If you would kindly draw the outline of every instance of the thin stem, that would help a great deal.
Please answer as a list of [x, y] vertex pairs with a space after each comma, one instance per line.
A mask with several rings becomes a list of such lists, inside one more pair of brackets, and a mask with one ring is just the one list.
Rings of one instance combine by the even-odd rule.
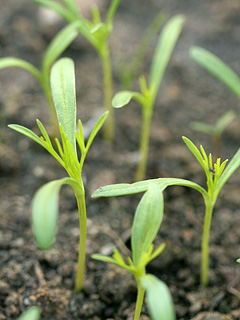
[[149, 138], [151, 121], [152, 113], [148, 111], [152, 109], [147, 107], [147, 111], [144, 105], [143, 107], [143, 113], [142, 128], [141, 132], [140, 149], [140, 161], [137, 169], [136, 176], [136, 181], [140, 181], [144, 179], [145, 178], [147, 163], [148, 158], [149, 142]]
[[208, 273], [209, 269], [209, 239], [211, 223], [213, 208], [213, 204], [211, 200], [209, 200], [209, 201], [205, 203], [206, 207], [205, 214], [203, 231], [201, 249], [201, 283], [203, 286], [207, 286], [209, 281], [209, 277]]
[[101, 59], [103, 72], [104, 100], [104, 105], [105, 111], [109, 111], [109, 113], [104, 126], [104, 130], [103, 135], [104, 133], [104, 139], [109, 142], [113, 142], [112, 141], [114, 137], [114, 111], [112, 105], [113, 88], [112, 71], [110, 56], [107, 40], [106, 40], [105, 44], [102, 46], [101, 51], [99, 51]]
[[141, 311], [144, 297], [145, 291], [145, 290], [140, 284], [139, 282], [138, 285], [138, 291], [136, 304], [135, 311], [134, 320], [139, 320], [140, 318]]
[[80, 235], [79, 238], [79, 245], [78, 260], [77, 273], [75, 281], [75, 288], [76, 292], [80, 292], [82, 290], [83, 286], [83, 281], [85, 269], [86, 246], [87, 224], [86, 212], [85, 193], [83, 187], [79, 189], [81, 190], [74, 190], [74, 192], [76, 196], [79, 214]]

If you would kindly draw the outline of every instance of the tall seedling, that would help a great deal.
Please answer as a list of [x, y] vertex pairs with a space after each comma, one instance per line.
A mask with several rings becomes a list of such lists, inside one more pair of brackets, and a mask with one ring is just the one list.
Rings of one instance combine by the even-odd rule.
[[25, 60], [13, 57], [0, 58], [0, 70], [10, 67], [15, 67], [20, 68], [26, 70], [36, 77], [40, 84], [47, 100], [49, 105], [50, 110], [51, 126], [51, 135], [56, 136], [58, 131], [58, 125], [56, 113], [52, 96], [50, 84], [50, 70], [52, 65], [66, 49], [78, 35], [77, 26], [79, 26], [79, 22], [75, 22], [62, 29], [54, 38], [47, 48], [44, 54], [42, 61], [42, 67], [40, 71], [34, 66]]
[[108, 118], [104, 127], [104, 138], [108, 141], [112, 142], [114, 135], [114, 116], [111, 104], [113, 93], [112, 69], [108, 41], [110, 35], [111, 35], [113, 27], [113, 19], [118, 6], [121, 0], [112, 0], [109, 8], [107, 14], [106, 22], [104, 23], [101, 19], [100, 13], [97, 7], [92, 7], [92, 21], [85, 19], [80, 12], [75, 1], [76, 0], [61, 0], [60, 3], [54, 0], [32, 0], [35, 2], [55, 11], [61, 15], [63, 19], [70, 23], [77, 21], [80, 22], [78, 30], [89, 42], [94, 47], [100, 58], [102, 63], [103, 76], [104, 104], [105, 110], [109, 112]]
[[116, 94], [113, 99], [112, 104], [114, 108], [120, 108], [127, 105], [132, 99], [137, 101], [142, 106], [142, 126], [140, 144], [140, 159], [136, 175], [136, 180], [138, 181], [144, 179], [146, 170], [148, 156], [150, 128], [154, 105], [159, 87], [173, 50], [183, 27], [185, 18], [181, 15], [177, 15], [169, 20], [161, 32], [151, 67], [148, 86], [144, 75], [139, 80], [141, 92], [126, 91], [122, 91]]
[[199, 185], [191, 181], [182, 179], [172, 178], [161, 178], [142, 181], [131, 184], [119, 184], [106, 186], [99, 189], [92, 195], [93, 198], [102, 197], [116, 196], [139, 193], [148, 190], [150, 184], [155, 183], [160, 187], [162, 191], [169, 186], [178, 185], [189, 187], [194, 189], [201, 193], [203, 197], [205, 205], [205, 212], [201, 246], [201, 284], [207, 287], [209, 280], [208, 272], [209, 268], [209, 241], [211, 222], [213, 210], [219, 194], [224, 185], [231, 176], [240, 165], [240, 148], [236, 153], [226, 168], [227, 159], [222, 164], [220, 158], [217, 159], [216, 163], [213, 163], [211, 153], [208, 157], [204, 149], [201, 145], [199, 150], [188, 138], [183, 137], [184, 142], [202, 167], [206, 175], [207, 191]]
[[[32, 201], [32, 227], [38, 246], [42, 249], [50, 249], [54, 242], [57, 229], [58, 207], [58, 199], [61, 186], [66, 184], [70, 185], [74, 192], [77, 202], [79, 214], [80, 231], [78, 261], [78, 265], [75, 286], [76, 291], [80, 291], [83, 286], [83, 280], [85, 265], [85, 253], [87, 226], [86, 221], [86, 215], [85, 192], [82, 177], [82, 168], [88, 151], [96, 135], [101, 128], [107, 116], [107, 112], [103, 114], [96, 123], [85, 146], [82, 125], [81, 121], [78, 122], [79, 128], [79, 133], [76, 129], [76, 102], [75, 83], [74, 64], [72, 60], [68, 58], [64, 58], [55, 63], [51, 71], [51, 84], [53, 97], [58, 119], [62, 145], [58, 139], [55, 139], [58, 150], [57, 153], [52, 145], [51, 141], [42, 123], [38, 120], [36, 121], [43, 137], [38, 137], [34, 132], [24, 127], [17, 125], [9, 125], [9, 127], [29, 137], [46, 149], [63, 167], [67, 172], [70, 177], [52, 181], [39, 188]], [[81, 157], [79, 161], [76, 146], [78, 143], [81, 153]]]

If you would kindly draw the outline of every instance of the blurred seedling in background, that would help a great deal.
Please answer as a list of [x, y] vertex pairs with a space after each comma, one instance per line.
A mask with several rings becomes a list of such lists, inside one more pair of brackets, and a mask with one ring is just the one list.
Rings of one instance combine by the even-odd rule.
[[[51, 181], [40, 188], [34, 196], [32, 203], [32, 229], [39, 247], [46, 250], [51, 248], [54, 242], [57, 230], [58, 208], [58, 199], [61, 186], [66, 184], [71, 186], [76, 197], [79, 214], [80, 234], [79, 243], [78, 264], [75, 285], [76, 291], [80, 291], [83, 286], [83, 281], [85, 265], [85, 250], [87, 229], [85, 195], [85, 191], [82, 176], [82, 168], [89, 149], [96, 135], [101, 128], [107, 116], [107, 112], [101, 116], [95, 125], [89, 137], [88, 141], [85, 146], [82, 124], [80, 120], [78, 122], [79, 133], [76, 129], [76, 100], [75, 83], [74, 64], [72, 60], [68, 58], [63, 58], [54, 64], [51, 71], [51, 87], [58, 120], [62, 144], [56, 137], [55, 141], [59, 152], [54, 149], [50, 139], [42, 123], [38, 120], [36, 121], [43, 137], [38, 137], [35, 133], [28, 129], [19, 125], [9, 125], [9, 127], [23, 134], [37, 142], [51, 154], [62, 166], [67, 171], [69, 178]], [[76, 145], [78, 144], [81, 154], [80, 161], [78, 158]]]
[[[131, 240], [132, 258], [128, 257], [126, 262], [118, 250], [114, 248], [114, 253], [112, 257], [96, 254], [92, 255], [92, 258], [98, 260], [103, 261], [108, 263], [112, 263], [129, 271], [133, 274], [137, 284], [137, 289], [138, 289], [134, 320], [139, 320], [146, 289], [151, 312], [155, 312], [151, 309], [158, 308], [163, 316], [158, 318], [164, 320], [164, 319], [175, 320], [175, 314], [171, 296], [167, 287], [163, 282], [152, 276], [146, 274], [146, 267], [150, 261], [156, 258], [163, 250], [165, 246], [163, 243], [154, 250], [154, 246], [153, 242], [157, 234], [162, 222], [164, 203], [162, 191], [157, 184], [149, 184], [148, 188], [142, 198], [137, 208], [135, 213], [131, 235]], [[157, 306], [154, 305], [157, 300]]]
[[201, 145], [199, 150], [187, 137], [182, 137], [186, 145], [203, 168], [206, 176], [207, 190], [195, 183], [189, 180], [174, 178], [161, 178], [142, 181], [131, 184], [119, 184], [106, 186], [96, 190], [92, 196], [93, 198], [102, 197], [118, 196], [122, 195], [139, 193], [147, 191], [150, 184], [154, 183], [158, 185], [163, 192], [168, 186], [178, 185], [192, 188], [200, 192], [203, 197], [205, 206], [205, 212], [203, 229], [201, 247], [201, 283], [203, 286], [207, 286], [209, 282], [209, 278], [208, 274], [209, 268], [209, 239], [212, 215], [213, 210], [219, 194], [224, 185], [231, 176], [240, 165], [240, 148], [236, 153], [226, 168], [227, 159], [222, 164], [220, 158], [216, 159], [216, 163], [213, 163], [211, 153], [208, 157], [204, 149]]
[[217, 120], [217, 121], [215, 125], [212, 126], [206, 123], [202, 122], [196, 122], [198, 121], [191, 122], [191, 128], [196, 131], [204, 133], [210, 136], [211, 136], [212, 140], [213, 148], [213, 156], [215, 160], [216, 158], [221, 156], [221, 149], [222, 135], [224, 131], [228, 126], [235, 118], [237, 114], [233, 111], [229, 111], [225, 113]]
[[52, 96], [50, 84], [50, 70], [52, 65], [66, 49], [73, 41], [77, 37], [78, 33], [76, 28], [80, 24], [78, 23], [73, 23], [62, 29], [54, 38], [47, 48], [44, 54], [42, 61], [42, 67], [40, 71], [34, 66], [25, 60], [13, 57], [0, 58], [0, 70], [10, 67], [15, 67], [20, 68], [26, 70], [36, 77], [39, 82], [41, 86], [45, 96], [48, 102], [50, 110], [51, 129], [51, 133], [52, 137], [57, 136], [58, 130], [58, 124], [57, 117]]
[[162, 80], [165, 71], [178, 38], [181, 32], [185, 20], [182, 15], [177, 15], [169, 20], [164, 27], [160, 35], [151, 66], [149, 81], [148, 85], [144, 76], [141, 76], [139, 80], [140, 88], [141, 92], [127, 91], [121, 91], [116, 94], [113, 99], [112, 104], [114, 108], [120, 108], [129, 104], [132, 99], [138, 102], [142, 108], [142, 125], [140, 143], [140, 159], [136, 175], [136, 180], [138, 181], [144, 179], [146, 172], [149, 144], [149, 140], [150, 128], [154, 105], [157, 95], [158, 90]]
[[104, 127], [104, 139], [110, 142], [114, 139], [114, 116], [111, 104], [113, 93], [112, 69], [108, 41], [109, 37], [112, 33], [114, 16], [121, 0], [112, 0], [107, 13], [105, 23], [101, 20], [100, 11], [95, 5], [92, 9], [92, 21], [85, 19], [80, 12], [75, 0], [62, 0], [58, 2], [54, 0], [32, 0], [35, 2], [55, 11], [62, 16], [63, 19], [69, 23], [75, 22], [77, 21], [81, 23], [78, 26], [78, 30], [89, 42], [95, 49], [99, 56], [102, 64], [103, 76], [104, 105], [105, 110], [109, 112], [109, 115]]
[[36, 320], [40, 319], [40, 308], [36, 306], [32, 306], [34, 307], [31, 307], [22, 314], [17, 320]]
[[152, 21], [149, 25], [142, 37], [137, 45], [132, 58], [129, 63], [129, 58], [125, 58], [120, 61], [118, 69], [119, 77], [121, 84], [122, 88], [131, 90], [133, 86], [134, 82], [139, 74], [139, 71], [142, 66], [148, 50], [153, 40], [156, 36], [158, 32], [169, 16], [168, 12], [161, 10]]

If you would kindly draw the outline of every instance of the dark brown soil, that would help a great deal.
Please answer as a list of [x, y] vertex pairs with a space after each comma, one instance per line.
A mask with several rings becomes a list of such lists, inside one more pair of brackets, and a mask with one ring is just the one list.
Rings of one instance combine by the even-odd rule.
[[[26, 72], [16, 69], [8, 69], [0, 72], [1, 139], [0, 156], [0, 198], [1, 208], [0, 231], [0, 320], [15, 319], [30, 305], [39, 305], [42, 310], [41, 320], [112, 320], [133, 320], [136, 295], [136, 286], [130, 274], [114, 266], [95, 261], [89, 257], [94, 253], [111, 254], [114, 247], [125, 250], [128, 243], [134, 213], [140, 196], [92, 200], [91, 193], [101, 186], [113, 183], [133, 182], [135, 171], [141, 121], [140, 107], [134, 104], [126, 109], [116, 111], [116, 135], [113, 147], [105, 145], [100, 136], [97, 137], [88, 156], [84, 169], [84, 176], [87, 195], [88, 225], [87, 252], [87, 268], [84, 291], [77, 294], [73, 291], [79, 235], [77, 208], [72, 191], [65, 186], [61, 192], [59, 224], [59, 232], [53, 249], [43, 252], [37, 249], [32, 235], [30, 223], [30, 205], [34, 192], [46, 182], [62, 177], [66, 174], [47, 153], [31, 141], [7, 128], [5, 124], [18, 123], [37, 131], [35, 119], [39, 119], [48, 127], [48, 106], [36, 80]], [[203, 144], [208, 152], [212, 152], [211, 139], [204, 135], [191, 131], [190, 122], [199, 120], [214, 124], [220, 115], [231, 109], [237, 111], [237, 117], [224, 133], [222, 144], [222, 159], [231, 158], [238, 148], [240, 136], [238, 99], [221, 84], [200, 68], [190, 59], [188, 52], [191, 45], [199, 45], [219, 55], [239, 74], [240, 22], [240, 6], [237, 0], [188, 1], [180, 0], [161, 1], [157, 0], [122, 1], [116, 15], [114, 32], [110, 40], [114, 70], [115, 91], [120, 89], [117, 71], [117, 66], [123, 57], [130, 60], [139, 39], [149, 23], [160, 9], [167, 9], [171, 15], [182, 13], [186, 16], [186, 23], [169, 66], [158, 96], [153, 117], [147, 178], [176, 177], [191, 179], [204, 185], [204, 176], [201, 169], [183, 143], [181, 137], [186, 135], [197, 144]], [[240, 319], [240, 270], [236, 260], [239, 256], [240, 228], [240, 183], [240, 173], [236, 172], [221, 193], [215, 209], [212, 224], [210, 250], [210, 286], [204, 289], [199, 285], [200, 247], [204, 208], [201, 196], [195, 192], [185, 188], [171, 187], [165, 191], [165, 214], [162, 226], [156, 241], [164, 241], [167, 245], [165, 251], [149, 265], [148, 271], [166, 282], [172, 294], [178, 320], [227, 320]], [[51, 25], [39, 17], [39, 7], [30, 0], [1, 1], [0, 18], [0, 57], [14, 56], [27, 60], [40, 68], [44, 49], [64, 23], [60, 20]], [[78, 115], [85, 124], [102, 112], [102, 97], [101, 66], [95, 52], [80, 36], [64, 54], [75, 60], [77, 79]], [[144, 63], [142, 73], [147, 74], [154, 49], [153, 44]], [[141, 319], [150, 319], [144, 305]]]

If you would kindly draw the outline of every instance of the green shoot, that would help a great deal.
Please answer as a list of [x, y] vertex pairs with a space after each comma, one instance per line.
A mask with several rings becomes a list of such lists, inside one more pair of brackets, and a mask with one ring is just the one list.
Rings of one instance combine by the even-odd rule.
[[38, 307], [34, 306], [32, 307], [31, 307], [22, 314], [17, 320], [38, 320], [40, 317], [40, 309]]
[[[27, 136], [39, 144], [49, 152], [63, 167], [67, 172], [69, 177], [49, 182], [40, 188], [36, 193], [32, 202], [32, 228], [37, 243], [40, 248], [46, 250], [51, 248], [54, 242], [57, 230], [58, 208], [58, 202], [60, 187], [66, 184], [71, 186], [75, 195], [77, 202], [79, 214], [80, 234], [79, 242], [78, 265], [75, 286], [76, 291], [80, 291], [83, 286], [83, 281], [85, 265], [85, 253], [87, 226], [86, 215], [85, 192], [82, 177], [82, 168], [88, 151], [96, 135], [101, 128], [107, 116], [106, 112], [99, 118], [92, 131], [86, 145], [84, 139], [81, 121], [79, 119], [79, 133], [76, 129], [76, 104], [75, 83], [74, 64], [72, 60], [68, 58], [64, 58], [56, 62], [52, 68], [51, 75], [51, 83], [52, 93], [58, 118], [61, 140], [62, 144], [57, 138], [55, 139], [58, 150], [58, 152], [54, 149], [50, 139], [42, 123], [37, 119], [37, 124], [41, 132], [42, 136], [38, 137], [35, 133], [28, 129], [18, 125], [9, 125], [9, 127]], [[81, 152], [81, 157], [79, 162], [76, 148], [77, 143]]]
[[[165, 245], [161, 244], [158, 248], [154, 250], [153, 242], [157, 234], [161, 224], [163, 216], [163, 195], [159, 186], [153, 183], [149, 185], [138, 206], [135, 213], [132, 230], [131, 237], [132, 258], [128, 257], [126, 262], [117, 249], [115, 249], [112, 257], [96, 254], [91, 258], [117, 265], [129, 271], [134, 275], [137, 284], [138, 292], [134, 320], [139, 320], [145, 293], [145, 288], [147, 289], [148, 295], [153, 293], [154, 287], [148, 283], [149, 275], [146, 275], [146, 267], [148, 263], [159, 255], [164, 249]], [[174, 310], [172, 304], [171, 296], [166, 296], [166, 292], [157, 290], [154, 292], [164, 294], [165, 296], [159, 298], [167, 304], [165, 307], [160, 301], [159, 309], [167, 307], [174, 317], [170, 318], [164, 317], [160, 319], [175, 319], [174, 314]]]
[[51, 127], [52, 133], [51, 131], [52, 136], [56, 136], [58, 131], [57, 117], [52, 96], [51, 92], [50, 81], [50, 70], [52, 65], [67, 48], [71, 44], [78, 34], [77, 27], [79, 26], [79, 22], [75, 22], [64, 28], [57, 34], [47, 48], [43, 57], [42, 64], [42, 69], [38, 70], [36, 67], [24, 60], [12, 57], [0, 58], [0, 70], [10, 67], [15, 67], [23, 69], [31, 73], [39, 82], [41, 86], [49, 105], [50, 111]]
[[64, 20], [70, 23], [78, 21], [79, 23], [78, 30], [89, 42], [95, 49], [101, 60], [103, 72], [104, 103], [105, 112], [106, 111], [110, 112], [104, 128], [104, 139], [110, 142], [113, 140], [114, 134], [114, 116], [111, 104], [113, 93], [112, 67], [111, 65], [108, 39], [112, 32], [113, 26], [113, 18], [120, 2], [120, 0], [112, 0], [109, 8], [107, 14], [106, 22], [104, 23], [101, 19], [100, 13], [97, 7], [92, 8], [92, 21], [85, 19], [79, 11], [75, 0], [61, 0], [59, 4], [56, 0], [32, 0], [35, 2], [53, 10], [60, 14]]
[[226, 168], [227, 160], [222, 163], [219, 157], [215, 163], [213, 163], [211, 153], [208, 157], [203, 147], [201, 145], [200, 150], [187, 138], [183, 137], [184, 142], [200, 164], [205, 172], [207, 183], [207, 190], [192, 181], [175, 178], [161, 178], [142, 181], [131, 184], [119, 184], [106, 186], [96, 190], [92, 196], [93, 198], [102, 197], [117, 196], [144, 192], [148, 189], [150, 184], [155, 183], [160, 187], [163, 192], [168, 186], [176, 185], [188, 187], [192, 188], [200, 192], [203, 197], [205, 205], [205, 214], [202, 238], [201, 247], [201, 284], [207, 287], [209, 280], [208, 274], [209, 266], [209, 239], [212, 215], [213, 210], [219, 194], [224, 185], [231, 176], [240, 165], [240, 148], [236, 153]]
[[137, 101], [142, 106], [142, 126], [140, 144], [140, 160], [137, 171], [136, 176], [137, 181], [144, 179], [146, 171], [147, 162], [149, 145], [149, 140], [150, 128], [154, 105], [159, 87], [160, 85], [165, 71], [176, 43], [184, 24], [184, 18], [181, 14], [170, 19], [161, 32], [151, 67], [149, 81], [149, 86], [146, 80], [143, 76], [139, 79], [141, 92], [142, 93], [129, 91], [122, 91], [116, 94], [113, 99], [112, 104], [114, 108], [120, 108], [127, 105], [132, 99]]
[[198, 47], [192, 47], [190, 50], [190, 55], [193, 59], [196, 62], [214, 76], [227, 86], [239, 99], [240, 97], [240, 79], [236, 73], [225, 64], [222, 60], [212, 53], [202, 48]]
[[121, 84], [124, 89], [131, 89], [133, 85], [134, 81], [139, 73], [140, 68], [144, 60], [150, 45], [158, 32], [169, 16], [168, 13], [163, 10], [161, 10], [152, 21], [144, 33], [137, 46], [135, 50], [134, 54], [130, 63], [126, 59], [119, 64], [119, 76]]
[[191, 123], [191, 126], [193, 130], [201, 132], [211, 136], [213, 143], [213, 156], [217, 158], [218, 157], [220, 157], [221, 153], [221, 144], [222, 136], [223, 132], [227, 127], [234, 119], [236, 117], [236, 113], [233, 111], [229, 111], [225, 113], [219, 118], [214, 126], [212, 126], [208, 124], [203, 122], [199, 122], [195, 121]]

